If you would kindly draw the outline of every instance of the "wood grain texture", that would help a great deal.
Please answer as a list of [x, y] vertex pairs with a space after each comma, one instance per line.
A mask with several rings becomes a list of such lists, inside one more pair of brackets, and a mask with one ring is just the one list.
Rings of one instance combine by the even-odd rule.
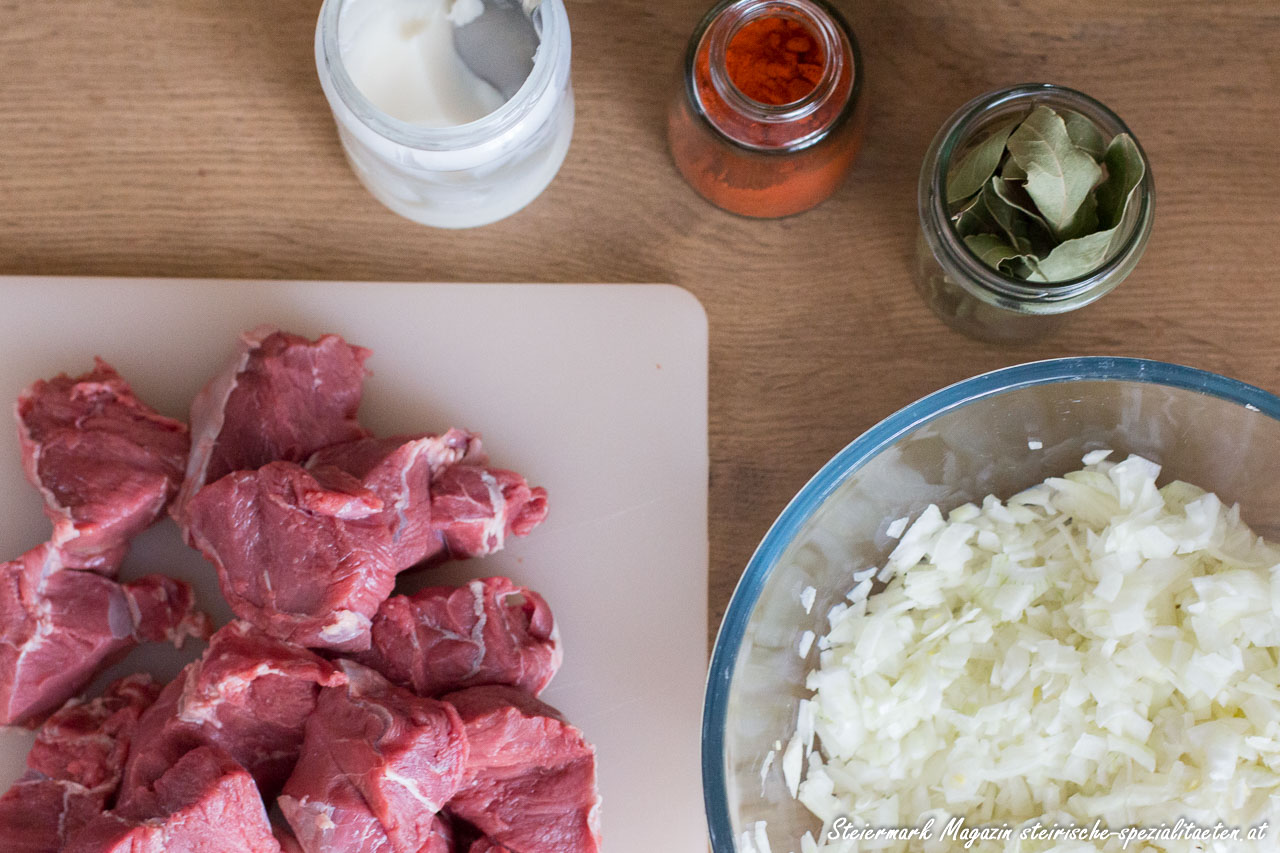
[[[1198, 1], [867, 0], [843, 3], [865, 53], [870, 115], [865, 147], [844, 189], [820, 209], [783, 221], [750, 221], [712, 209], [683, 184], [666, 154], [663, 117], [687, 36], [708, 4], [703, 0], [570, 0], [578, 113], [574, 144], [559, 179], [529, 209], [497, 225], [461, 233], [433, 231], [396, 218], [362, 191], [345, 164], [313, 70], [314, 0], [0, 0], [0, 273], [468, 281], [674, 282], [691, 290], [705, 305], [711, 322], [711, 616], [713, 630], [754, 547], [784, 503], [831, 454], [881, 418], [930, 391], [985, 370], [1034, 359], [1077, 354], [1143, 355], [1214, 370], [1279, 390], [1280, 169], [1276, 166], [1280, 105], [1280, 7], [1272, 0]], [[932, 134], [955, 108], [975, 94], [1005, 85], [1040, 80], [1074, 86], [1107, 103], [1127, 121], [1149, 153], [1157, 188], [1155, 228], [1143, 261], [1125, 284], [1050, 340], [1000, 348], [968, 340], [937, 323], [912, 290], [916, 176]]]

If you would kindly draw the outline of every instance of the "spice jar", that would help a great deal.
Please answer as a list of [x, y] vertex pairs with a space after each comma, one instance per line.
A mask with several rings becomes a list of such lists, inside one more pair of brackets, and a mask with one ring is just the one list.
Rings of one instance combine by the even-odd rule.
[[696, 191], [717, 206], [738, 214], [766, 219], [806, 211], [831, 196], [841, 184], [859, 150], [865, 113], [861, 98], [863, 75], [858, 44], [841, 14], [823, 0], [723, 0], [706, 15], [691, 38], [685, 59], [683, 84], [670, 109], [668, 133], [671, 152], [679, 170]]
[[[542, 0], [528, 12], [538, 40], [531, 71], [515, 93], [482, 117], [451, 126], [431, 126], [398, 118], [379, 108], [357, 85], [347, 64], [372, 12], [386, 13], [386, 0], [324, 0], [314, 42], [319, 79], [332, 110], [346, 157], [360, 182], [386, 207], [416, 222], [442, 228], [465, 228], [488, 224], [517, 212], [540, 194], [557, 173], [566, 156], [574, 128], [574, 101], [570, 78], [571, 43], [568, 18], [562, 0]], [[430, 48], [448, 48], [450, 40], [446, 32]], [[452, 68], [439, 74], [446, 83], [457, 80]], [[404, 81], [405, 98], [417, 92], [411, 81]], [[405, 32], [379, 38], [408, 38], [414, 31], [407, 27]], [[442, 61], [438, 55], [420, 58], [429, 65]], [[414, 20], [414, 30], [424, 25]]]
[[1145, 172], [1119, 224], [1115, 250], [1090, 272], [1070, 280], [1038, 283], [1008, 276], [985, 264], [968, 249], [951, 222], [947, 202], [947, 179], [951, 165], [993, 130], [1031, 112], [1036, 106], [1046, 106], [1061, 114], [1075, 114], [1089, 121], [1105, 139], [1132, 132], [1109, 108], [1080, 92], [1049, 84], [1025, 84], [979, 96], [960, 108], [941, 128], [925, 156], [917, 190], [921, 228], [916, 261], [916, 287], [937, 316], [953, 328], [978, 339], [999, 342], [1022, 342], [1045, 336], [1058, 328], [1066, 314], [1096, 301], [1117, 286], [1134, 269], [1145, 248], [1152, 227], [1155, 195], [1149, 165], [1143, 153]]

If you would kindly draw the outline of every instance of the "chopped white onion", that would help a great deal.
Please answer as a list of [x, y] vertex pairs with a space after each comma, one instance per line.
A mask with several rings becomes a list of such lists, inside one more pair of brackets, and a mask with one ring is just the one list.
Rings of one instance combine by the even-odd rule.
[[[894, 840], [853, 847], [829, 831], [840, 817], [862, 826], [913, 827], [937, 815], [963, 817], [968, 825], [1103, 824], [1115, 830], [1187, 822], [1244, 827], [1280, 822], [1280, 548], [1257, 537], [1216, 497], [1181, 481], [1158, 487], [1159, 466], [1141, 456], [1110, 463], [1108, 450], [1087, 453], [1082, 470], [1044, 482], [1003, 502], [993, 496], [944, 514], [932, 505], [913, 522], [898, 518], [886, 532], [899, 541], [883, 566], [856, 574], [853, 592], [830, 612], [830, 633], [818, 639], [820, 663], [806, 679], [813, 698], [803, 704], [781, 765], [789, 787], [825, 826], [820, 836], [795, 840], [808, 853], [871, 849], [890, 853], [932, 848]], [[1073, 850], [1184, 850], [1114, 838], [1071, 842]], [[1254, 850], [1258, 842], [1204, 841], [1204, 851]], [[1013, 833], [1012, 839], [981, 850], [1042, 850]], [[797, 789], [793, 782], [815, 733], [817, 744]], [[872, 575], [888, 585], [868, 598]]]
[[811, 613], [816, 599], [816, 588], [812, 586], [807, 586], [801, 592], [799, 598], [801, 604], [807, 614]]

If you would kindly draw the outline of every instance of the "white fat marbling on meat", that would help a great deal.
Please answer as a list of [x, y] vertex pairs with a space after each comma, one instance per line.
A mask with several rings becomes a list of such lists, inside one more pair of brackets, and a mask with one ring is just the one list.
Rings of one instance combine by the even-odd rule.
[[224, 424], [226, 402], [237, 385], [238, 377], [247, 365], [250, 357], [261, 345], [265, 339], [280, 330], [270, 325], [260, 325], [240, 336], [240, 348], [236, 358], [195, 396], [190, 410], [191, 448], [182, 486], [174, 501], [174, 506], [179, 514], [184, 512], [186, 505], [204, 485], [210, 458]]
[[490, 504], [493, 510], [492, 515], [484, 521], [483, 540], [488, 550], [483, 553], [493, 553], [503, 548], [507, 518], [507, 502], [500, 486], [496, 479], [487, 471], [482, 471], [481, 477], [489, 492]]
[[191, 667], [188, 672], [183, 692], [179, 701], [177, 717], [181, 721], [197, 725], [207, 724], [217, 728], [222, 728], [222, 722], [216, 715], [217, 707], [247, 690], [253, 682], [265, 676], [272, 675], [289, 678], [290, 674], [264, 661], [240, 675], [231, 676], [220, 681], [203, 691], [196, 686], [201, 672], [198, 666]]
[[58, 817], [58, 829], [57, 838], [65, 843], [67, 833], [66, 820], [67, 815], [70, 809], [70, 791], [71, 782], [64, 782], [62, 786], [62, 805]]
[[412, 798], [422, 804], [424, 810], [430, 813], [438, 813], [443, 806], [442, 802], [437, 804], [421, 794], [419, 784], [413, 779], [399, 774], [388, 766], [383, 771], [386, 779], [404, 788]]
[[[128, 608], [130, 621], [130, 633], [135, 632], [142, 622], [142, 613], [136, 597], [127, 587], [121, 587]], [[165, 598], [165, 603], [168, 604], [167, 593], [162, 586], [160, 589]]]
[[428, 464], [433, 476], [448, 467], [457, 463], [470, 454], [477, 453], [480, 446], [480, 439], [457, 429], [451, 429], [442, 436], [423, 439], [426, 449]]
[[[407, 463], [401, 466], [399, 472], [399, 492], [393, 508], [397, 519], [397, 523], [393, 536], [393, 541], [398, 543], [404, 530], [408, 524], [406, 514], [409, 503], [410, 486], [408, 476], [421, 456], [428, 455], [427, 439], [414, 442], [414, 448]], [[429, 469], [431, 464], [428, 456], [428, 465]]]
[[[35, 633], [23, 644], [13, 668], [16, 683], [20, 681], [26, 657], [45, 644], [53, 634], [54, 628], [52, 613], [52, 602], [45, 592], [47, 582], [50, 576], [63, 568], [55, 548], [46, 546], [39, 581], [34, 596], [37, 601], [37, 619]], [[13, 716], [12, 695], [8, 715]]]
[[486, 644], [484, 638], [484, 629], [487, 624], [487, 612], [484, 599], [485, 587], [481, 580], [473, 580], [467, 584], [473, 596], [473, 611], [476, 617], [476, 622], [472, 629], [470, 640], [475, 650], [470, 670], [463, 676], [464, 680], [475, 676], [479, 671], [484, 661], [486, 653]]
[[342, 610], [336, 612], [335, 618], [319, 632], [319, 637], [327, 643], [339, 644], [356, 638], [369, 629], [371, 622], [369, 618], [350, 610]]

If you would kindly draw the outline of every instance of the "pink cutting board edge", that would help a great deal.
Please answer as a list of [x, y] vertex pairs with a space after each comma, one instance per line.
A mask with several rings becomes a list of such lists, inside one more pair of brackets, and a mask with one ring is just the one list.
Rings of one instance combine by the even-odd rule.
[[[519, 470], [551, 493], [551, 514], [542, 528], [496, 557], [446, 567], [419, 582], [458, 582], [469, 577], [506, 573], [540, 591], [556, 610], [566, 650], [565, 666], [545, 695], [598, 745], [606, 853], [706, 851], [699, 759], [699, 730], [706, 663], [707, 496], [707, 320], [692, 294], [670, 285], [491, 285], [0, 277], [1, 398], [11, 400], [35, 378], [85, 370], [96, 353], [114, 364], [145, 400], [168, 414], [183, 416], [190, 398], [232, 350], [236, 333], [265, 321], [308, 335], [333, 331], [374, 350], [362, 418], [379, 433], [464, 426], [481, 431], [495, 463]], [[0, 433], [0, 482], [14, 484], [0, 492], [0, 545], [7, 560], [48, 536], [37, 493], [22, 481], [14, 431]], [[167, 520], [139, 538], [126, 565], [126, 578], [159, 569], [191, 581], [216, 617], [227, 617], [209, 566], [181, 543]], [[154, 647], [138, 650], [95, 684], [140, 668], [169, 679], [199, 648], [178, 652]], [[32, 735], [24, 730], [0, 729], [0, 788], [18, 776]]]

